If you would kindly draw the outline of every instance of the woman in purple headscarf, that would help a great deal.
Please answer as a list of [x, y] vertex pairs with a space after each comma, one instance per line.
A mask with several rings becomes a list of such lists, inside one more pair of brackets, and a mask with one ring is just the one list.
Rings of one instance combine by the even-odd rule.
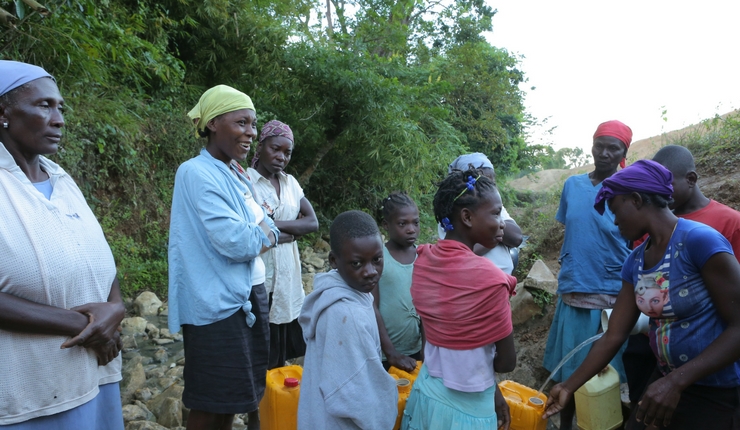
[[318, 230], [318, 222], [315, 212], [296, 179], [284, 171], [290, 161], [294, 145], [293, 133], [288, 125], [273, 119], [263, 126], [254, 158], [248, 172], [249, 179], [254, 185], [256, 201], [261, 204], [280, 230], [279, 245], [262, 255], [266, 270], [265, 284], [270, 300], [270, 356], [268, 369], [284, 366], [286, 360], [305, 355], [305, 346], [300, 325], [296, 322], [305, 296], [302, 284], [300, 259], [296, 238]]
[[54, 79], [42, 68], [24, 63], [0, 60], [0, 223], [0, 373], [0, 428], [18, 430], [65, 429], [123, 429], [119, 384], [121, 377], [121, 344], [118, 329], [125, 312], [120, 293], [113, 256], [99, 224], [74, 181], [61, 167], [44, 156], [57, 152], [65, 123], [63, 117], [64, 101]]
[[740, 429], [740, 313], [736, 310], [740, 299], [740, 267], [727, 240], [719, 233], [706, 225], [676, 217], [668, 207], [672, 200], [672, 174], [657, 162], [642, 159], [604, 181], [593, 207], [603, 215], [607, 202], [622, 236], [633, 241], [648, 233], [649, 238], [628, 256], [621, 271], [622, 285], [606, 333], [596, 342], [583, 363], [569, 378], [551, 389], [547, 405], [546, 417], [558, 412], [572, 399], [572, 394], [589, 379], [605, 367], [623, 344], [637, 320], [641, 310], [650, 312], [650, 344], [659, 363], [627, 425], [627, 429], [659, 428], [668, 429]]

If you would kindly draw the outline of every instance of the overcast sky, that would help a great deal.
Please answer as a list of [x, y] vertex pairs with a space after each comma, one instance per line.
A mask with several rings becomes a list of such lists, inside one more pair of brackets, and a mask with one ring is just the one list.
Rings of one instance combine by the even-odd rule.
[[[498, 12], [493, 19], [494, 29], [488, 36], [489, 43], [523, 56], [521, 67], [529, 80], [520, 86], [526, 93], [525, 104], [528, 112], [540, 120], [547, 120], [546, 126], [531, 131], [530, 143], [553, 142], [555, 148], [580, 147], [589, 152], [593, 133], [598, 123], [617, 118], [633, 128], [635, 141], [697, 123], [706, 118], [740, 108], [740, 0], [706, 0], [699, 2], [655, 0], [589, 1], [563, 0], [486, 0]], [[550, 137], [542, 131], [556, 126]]]

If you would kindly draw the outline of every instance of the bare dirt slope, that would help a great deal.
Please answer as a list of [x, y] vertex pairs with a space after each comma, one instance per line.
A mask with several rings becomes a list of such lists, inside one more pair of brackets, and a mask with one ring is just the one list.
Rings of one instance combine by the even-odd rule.
[[[550, 191], [560, 189], [565, 179], [573, 175], [589, 172], [594, 169], [593, 163], [585, 166], [579, 167], [572, 169], [556, 169], [546, 170], [528, 175], [509, 182], [508, 184], [513, 188], [519, 191]], [[660, 135], [634, 142], [629, 149], [627, 158], [628, 164], [640, 159], [650, 158], [662, 147], [684, 136], [701, 131], [703, 125], [697, 124], [678, 130], [671, 131]], [[722, 116], [724, 117], [734, 113], [730, 113]]]

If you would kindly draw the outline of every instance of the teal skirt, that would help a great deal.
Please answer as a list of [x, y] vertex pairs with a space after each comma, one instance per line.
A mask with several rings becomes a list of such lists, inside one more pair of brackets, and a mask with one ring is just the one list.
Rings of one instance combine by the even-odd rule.
[[[587, 339], [599, 333], [601, 325], [601, 310], [596, 310], [573, 307], [564, 303], [558, 298], [555, 314], [551, 326], [546, 346], [543, 365], [547, 370], [552, 372], [562, 359], [577, 346]], [[552, 380], [556, 382], [562, 382], [571, 376], [583, 362], [591, 349], [592, 345], [587, 345], [580, 350], [553, 375]], [[626, 382], [626, 377], [622, 360], [622, 355], [627, 345], [626, 341], [610, 363], [618, 372], [621, 382]]]
[[462, 392], [445, 387], [441, 378], [432, 377], [427, 370], [426, 365], [423, 365], [415, 382], [404, 411], [401, 427], [402, 430], [488, 430], [497, 428], [497, 417], [494, 405], [495, 385], [482, 392]]

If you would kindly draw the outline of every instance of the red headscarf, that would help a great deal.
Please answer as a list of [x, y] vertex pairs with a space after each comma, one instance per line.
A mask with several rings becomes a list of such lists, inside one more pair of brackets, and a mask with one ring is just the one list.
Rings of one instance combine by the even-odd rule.
[[446, 348], [459, 350], [472, 349], [499, 341], [512, 333], [513, 329], [509, 299], [516, 286], [516, 278], [506, 274], [485, 257], [478, 256], [462, 243], [454, 240], [441, 240], [433, 245], [419, 245], [418, 256], [414, 264], [411, 289], [413, 303], [422, 320], [426, 338], [433, 345]]
[[[616, 138], [622, 142], [628, 150], [629, 149], [632, 139], [633, 134], [631, 128], [617, 120], [612, 120], [600, 124], [593, 136], [594, 139], [601, 136], [608, 136]], [[626, 159], [623, 158], [620, 163], [620, 167], [625, 169]]]

